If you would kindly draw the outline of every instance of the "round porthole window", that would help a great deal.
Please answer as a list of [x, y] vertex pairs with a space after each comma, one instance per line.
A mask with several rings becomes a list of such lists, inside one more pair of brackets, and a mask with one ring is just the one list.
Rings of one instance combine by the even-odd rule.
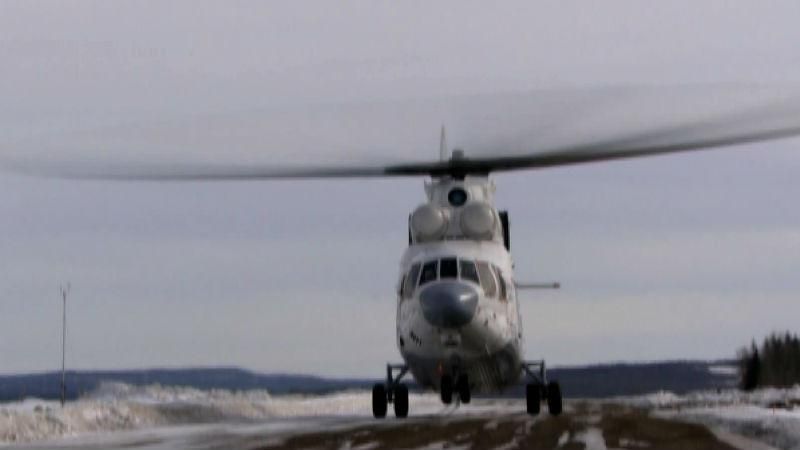
[[448, 194], [448, 201], [452, 206], [457, 207], [463, 206], [466, 202], [468, 198], [468, 194], [464, 189], [460, 188], [453, 188]]

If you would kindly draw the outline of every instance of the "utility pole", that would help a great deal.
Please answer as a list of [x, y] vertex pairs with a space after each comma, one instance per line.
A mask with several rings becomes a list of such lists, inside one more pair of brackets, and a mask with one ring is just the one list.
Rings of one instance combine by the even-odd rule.
[[62, 298], [62, 367], [61, 388], [60, 390], [61, 394], [60, 399], [62, 408], [64, 406], [66, 398], [65, 367], [65, 353], [66, 331], [66, 299], [71, 287], [70, 283], [66, 283], [68, 285], [59, 287]]

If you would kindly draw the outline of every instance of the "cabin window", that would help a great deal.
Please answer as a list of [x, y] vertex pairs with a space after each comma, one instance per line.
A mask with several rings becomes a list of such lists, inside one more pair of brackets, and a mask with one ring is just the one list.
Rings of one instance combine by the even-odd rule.
[[400, 279], [398, 285], [397, 293], [402, 297], [404, 296], [403, 291], [404, 293], [404, 287], [406, 278], [406, 274], [403, 274]]
[[454, 279], [458, 277], [458, 264], [456, 258], [445, 258], [440, 261], [440, 279], [450, 278]]
[[413, 292], [416, 285], [417, 280], [419, 276], [421, 265], [418, 263], [412, 265], [404, 281], [402, 292], [402, 298], [410, 298]]
[[461, 279], [471, 281], [477, 284], [480, 284], [477, 269], [474, 262], [469, 260], [459, 260]]
[[487, 297], [495, 297], [497, 293], [497, 286], [493, 272], [490, 266], [487, 262], [479, 261], [477, 264], [478, 274], [479, 272], [480, 283]]
[[419, 287], [429, 282], [437, 280], [438, 265], [438, 261], [434, 260], [426, 263], [422, 267], [421, 274], [419, 282]]

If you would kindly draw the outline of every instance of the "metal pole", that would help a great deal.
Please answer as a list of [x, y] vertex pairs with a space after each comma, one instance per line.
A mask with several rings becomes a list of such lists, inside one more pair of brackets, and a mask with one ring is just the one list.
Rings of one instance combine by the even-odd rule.
[[60, 289], [62, 297], [62, 364], [61, 391], [60, 401], [63, 408], [65, 402], [66, 393], [65, 372], [65, 353], [66, 331], [66, 302], [67, 294], [70, 288], [69, 284], [65, 287], [61, 287]]

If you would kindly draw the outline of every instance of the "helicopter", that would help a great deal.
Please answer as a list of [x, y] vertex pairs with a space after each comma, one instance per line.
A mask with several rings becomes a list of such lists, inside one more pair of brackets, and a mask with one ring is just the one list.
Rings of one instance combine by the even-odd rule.
[[409, 390], [403, 379], [409, 373], [420, 387], [438, 391], [442, 404], [470, 403], [473, 393], [494, 393], [515, 385], [525, 376], [526, 412], [532, 415], [539, 414], [544, 403], [551, 415], [559, 415], [563, 410], [562, 390], [558, 381], [548, 379], [545, 360], [525, 360], [519, 292], [525, 289], [560, 288], [559, 283], [526, 283], [516, 280], [512, 256], [509, 212], [498, 209], [495, 203], [496, 186], [490, 175], [509, 171], [542, 169], [711, 149], [799, 136], [800, 124], [779, 113], [779, 123], [742, 115], [629, 135], [625, 137], [530, 151], [473, 156], [458, 148], [448, 148], [442, 127], [438, 160], [385, 164], [342, 164], [330, 166], [221, 165], [105, 164], [94, 166], [82, 163], [6, 161], [6, 165], [22, 172], [66, 178], [147, 181], [205, 181], [328, 178], [425, 177], [426, 200], [408, 215], [408, 245], [401, 257], [396, 292], [396, 342], [403, 364], [386, 364], [386, 380], [372, 386], [372, 413], [375, 418], [386, 418], [390, 403], [398, 419], [409, 415]]

